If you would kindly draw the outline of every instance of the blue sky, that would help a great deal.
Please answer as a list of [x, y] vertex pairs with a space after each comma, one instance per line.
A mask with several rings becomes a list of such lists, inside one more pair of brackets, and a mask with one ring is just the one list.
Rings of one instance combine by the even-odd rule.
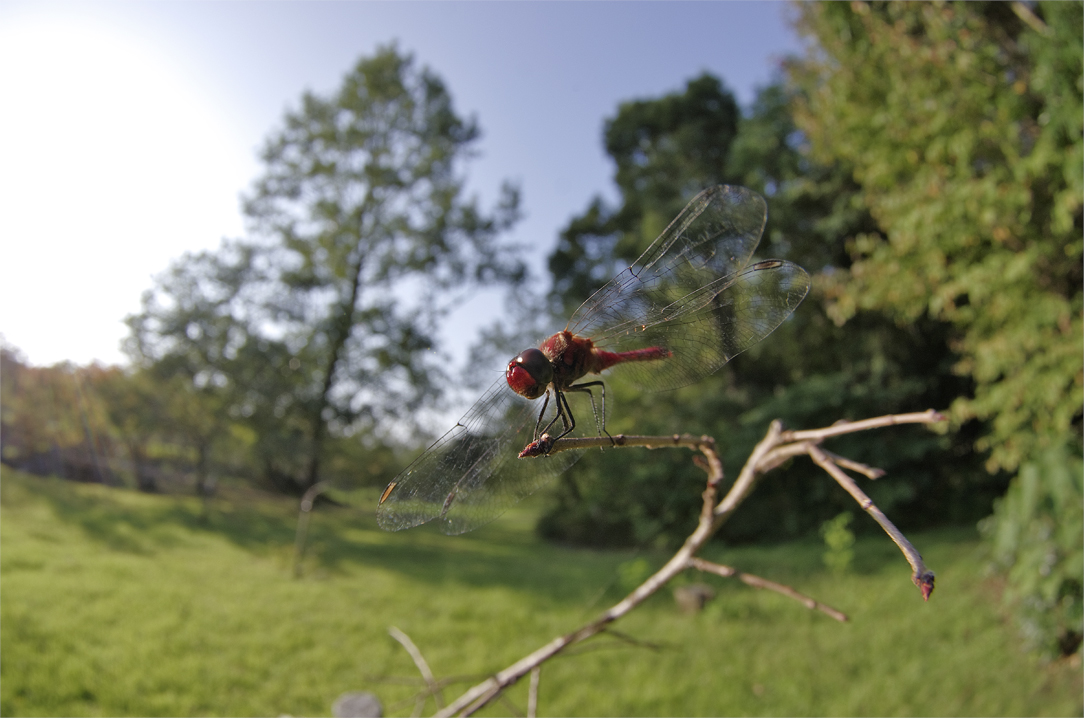
[[[129, 2], [29, 3], [0, 1], [0, 198], [0, 334], [37, 365], [67, 360], [122, 362], [123, 316], [138, 311], [141, 292], [182, 252], [210, 248], [245, 231], [237, 200], [259, 171], [256, 149], [305, 90], [329, 93], [358, 58], [393, 40], [445, 79], [461, 114], [476, 116], [483, 130], [479, 157], [467, 167], [471, 189], [489, 202], [505, 177], [521, 184], [526, 215], [512, 238], [529, 246], [538, 271], [560, 228], [597, 193], [612, 197], [611, 166], [600, 145], [603, 123], [623, 100], [654, 97], [683, 88], [685, 81], [706, 70], [722, 78], [744, 106], [776, 74], [781, 57], [801, 51], [801, 43], [787, 22], [791, 6], [769, 2], [309, 2], [133, 3]], [[456, 331], [469, 331], [493, 317], [493, 298], [478, 297], [453, 320]]]

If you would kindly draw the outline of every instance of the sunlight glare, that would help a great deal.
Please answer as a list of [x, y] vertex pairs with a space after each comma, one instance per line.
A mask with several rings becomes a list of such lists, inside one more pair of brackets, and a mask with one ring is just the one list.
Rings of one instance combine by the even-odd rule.
[[[123, 317], [138, 310], [140, 295], [171, 260], [190, 249], [215, 247], [223, 236], [238, 236], [242, 229], [237, 196], [254, 172], [255, 162], [248, 142], [238, 141], [223, 110], [212, 105], [198, 85], [148, 41], [90, 21], [40, 14], [0, 26], [0, 92], [5, 110], [0, 115], [0, 241], [3, 269], [0, 285], [0, 333], [38, 365], [69, 359], [81, 363], [96, 360], [120, 362], [119, 342], [126, 333]], [[103, 322], [113, 330], [102, 337]]]

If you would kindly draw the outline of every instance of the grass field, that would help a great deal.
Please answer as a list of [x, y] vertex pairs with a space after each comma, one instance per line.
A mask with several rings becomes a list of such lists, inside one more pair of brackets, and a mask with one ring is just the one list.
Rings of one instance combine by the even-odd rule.
[[[410, 715], [419, 675], [404, 650], [386, 632], [391, 624], [409, 633], [439, 677], [463, 677], [475, 682], [591, 618], [621, 596], [620, 579], [638, 557], [659, 566], [665, 554], [587, 551], [540, 544], [530, 532], [530, 505], [475, 533], [451, 539], [426, 528], [391, 535], [376, 528], [371, 509], [318, 508], [313, 512], [305, 576], [295, 580], [291, 568], [297, 502], [269, 498], [217, 499], [205, 515], [199, 501], [28, 477], [5, 467], [0, 488], [0, 714], [12, 715], [330, 715], [333, 699], [349, 690], [377, 692], [390, 715]], [[713, 550], [711, 558], [792, 586], [851, 615], [843, 625], [783, 597], [712, 577], [689, 577], [715, 586], [719, 595], [698, 615], [681, 614], [667, 590], [615, 626], [640, 644], [604, 637], [546, 665], [541, 676], [539, 715], [1082, 715], [1080, 662], [1045, 665], [1018, 650], [1018, 640], [997, 607], [996, 589], [985, 575], [975, 532], [957, 529], [911, 536], [938, 577], [936, 591], [927, 605], [911, 583], [907, 564], [887, 539], [858, 541], [854, 570], [841, 578], [824, 571], [818, 543]], [[506, 702], [483, 710], [482, 715], [509, 715], [526, 708], [526, 686], [516, 686]], [[447, 690], [450, 698], [471, 684], [459, 682]]]

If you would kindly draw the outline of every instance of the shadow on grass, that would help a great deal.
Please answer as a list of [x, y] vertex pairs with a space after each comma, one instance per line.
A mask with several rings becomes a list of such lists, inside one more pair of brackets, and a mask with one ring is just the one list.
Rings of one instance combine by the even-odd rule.
[[82, 485], [55, 478], [43, 478], [20, 475], [5, 470], [3, 502], [10, 507], [24, 501], [43, 500], [62, 522], [79, 528], [88, 538], [114, 551], [152, 556], [160, 550], [175, 548], [191, 541], [192, 536], [207, 533], [215, 534], [243, 548], [256, 551], [294, 540], [290, 517], [279, 506], [245, 506], [232, 503], [205, 513], [198, 500], [187, 497], [139, 494], [127, 489], [92, 485]]
[[[372, 510], [320, 506], [310, 516], [306, 555], [307, 572], [342, 574], [376, 569], [391, 571], [418, 582], [438, 585], [452, 582], [472, 587], [505, 586], [517, 590], [528, 590], [557, 601], [583, 600], [583, 586], [595, 586], [629, 556], [623, 552], [594, 552], [547, 545], [536, 540], [528, 526], [493, 525], [467, 535], [448, 537], [429, 525], [394, 534], [378, 529]], [[7, 509], [17, 512], [22, 504], [44, 502], [63, 524], [75, 527], [88, 539], [112, 551], [155, 557], [158, 553], [194, 544], [204, 538], [219, 538], [255, 555], [292, 554], [297, 527], [298, 503], [290, 498], [252, 494], [250, 498], [214, 498], [206, 511], [196, 497], [139, 494], [130, 490], [78, 484], [59, 479], [34, 477], [5, 470], [2, 501]], [[524, 562], [525, 551], [531, 553], [532, 561]], [[48, 535], [38, 534], [36, 539], [51, 540]], [[562, 560], [575, 554], [575, 561]]]
[[[614, 584], [604, 593], [607, 599], [620, 595], [622, 589], [614, 583], [620, 565], [633, 555], [628, 551], [597, 551], [553, 545], [537, 540], [530, 528], [530, 510], [515, 509], [510, 513], [521, 520], [502, 520], [466, 535], [448, 537], [430, 525], [392, 534], [378, 529], [371, 509], [319, 506], [310, 516], [306, 556], [306, 574], [342, 574], [372, 570], [391, 571], [416, 582], [437, 586], [453, 583], [476, 588], [499, 586], [528, 591], [556, 602], [585, 600], [585, 593], [597, 593], [601, 585]], [[80, 485], [57, 479], [43, 479], [5, 471], [3, 500], [10, 509], [22, 501], [41, 500], [47, 503], [61, 521], [79, 528], [87, 538], [115, 551], [149, 555], [186, 545], [201, 537], [219, 538], [255, 555], [292, 554], [298, 515], [297, 500], [261, 494], [213, 499], [207, 511], [195, 497], [138, 494], [129, 490]], [[823, 545], [818, 539], [805, 543], [741, 547], [737, 569], [787, 583], [824, 572]], [[887, 536], [860, 538], [851, 571], [859, 575], [906, 568], [904, 560]], [[723, 544], [710, 544], [704, 557], [730, 566], [733, 553]], [[752, 590], [731, 581], [688, 573], [688, 578], [740, 590]], [[640, 552], [654, 570], [668, 557], [661, 551]], [[950, 530], [952, 540], [974, 539], [974, 528]]]
[[[596, 551], [550, 545], [536, 538], [529, 524], [510, 526], [499, 522], [465, 535], [445, 536], [434, 526], [422, 526], [403, 532], [389, 533], [378, 529], [372, 512], [360, 510], [345, 511], [336, 509], [321, 514], [314, 512], [310, 526], [310, 559], [320, 571], [334, 572], [373, 569], [387, 570], [414, 581], [436, 585], [458, 584], [473, 588], [499, 586], [528, 591], [535, 596], [557, 601], [583, 601], [586, 593], [596, 592], [599, 584], [614, 576], [618, 565], [630, 557], [629, 551]], [[350, 529], [341, 529], [348, 522]]]

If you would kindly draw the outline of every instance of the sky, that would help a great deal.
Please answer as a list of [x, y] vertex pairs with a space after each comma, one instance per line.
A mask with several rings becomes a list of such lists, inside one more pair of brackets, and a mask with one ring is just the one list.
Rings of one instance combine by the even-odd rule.
[[[538, 274], [562, 227], [598, 194], [614, 199], [613, 166], [602, 149], [602, 126], [621, 102], [681, 91], [688, 80], [707, 70], [722, 79], [744, 107], [777, 73], [782, 58], [803, 48], [788, 22], [791, 6], [772, 2], [173, 2], [0, 2], [0, 313], [0, 337], [36, 366], [65, 361], [123, 363], [124, 317], [139, 311], [141, 294], [183, 253], [216, 248], [222, 239], [245, 236], [239, 199], [259, 173], [258, 148], [306, 90], [329, 95], [359, 58], [392, 41], [443, 78], [461, 115], [476, 117], [483, 131], [478, 158], [467, 166], [468, 190], [492, 206], [504, 178], [520, 184], [525, 215], [509, 238], [530, 247], [528, 259]], [[449, 336], [471, 334], [499, 312], [499, 303], [480, 295], [449, 320]]]

